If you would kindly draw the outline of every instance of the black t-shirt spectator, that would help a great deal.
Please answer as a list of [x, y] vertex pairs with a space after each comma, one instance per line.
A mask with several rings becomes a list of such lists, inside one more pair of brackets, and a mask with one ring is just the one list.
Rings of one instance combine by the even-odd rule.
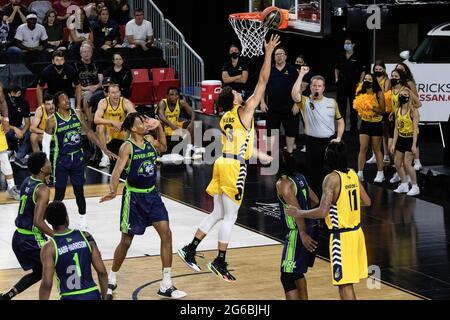
[[[17, 12], [15, 16], [13, 21], [10, 24], [11, 27], [15, 30], [22, 24], [24, 23], [21, 18], [20, 14]], [[5, 16], [10, 17], [12, 14], [14, 10], [13, 6], [10, 2], [9, 4], [3, 7], [4, 15]], [[19, 10], [21, 11], [24, 16], [26, 16], [28, 12], [27, 13], [27, 9], [24, 5], [20, 4], [19, 3], [20, 8]]]
[[94, 43], [96, 48], [100, 48], [104, 45], [106, 41], [115, 41], [119, 42], [120, 38], [120, 33], [118, 24], [114, 21], [109, 19], [106, 24], [99, 21], [93, 22]]
[[131, 71], [127, 68], [123, 67], [122, 68], [119, 72], [115, 72], [114, 67], [110, 67], [104, 71], [104, 77], [111, 77], [111, 79], [114, 83], [119, 85], [121, 90], [122, 96], [129, 98], [131, 95], [131, 91], [132, 75]]
[[99, 70], [94, 62], [92, 62], [88, 64], [86, 64], [81, 61], [79, 61], [76, 65], [76, 70], [78, 77], [80, 83], [82, 87], [86, 87], [90, 85], [97, 85], [99, 82], [98, 76], [99, 72]]
[[69, 97], [74, 97], [74, 86], [78, 86], [79, 82], [77, 74], [74, 68], [66, 63], [65, 62], [62, 72], [60, 73], [57, 72], [52, 64], [51, 64], [43, 69], [39, 77], [39, 81], [38, 82], [39, 86], [43, 87], [48, 83], [48, 93], [53, 95], [60, 91], [63, 91], [67, 93]]
[[89, 101], [89, 106], [90, 104], [92, 112], [94, 115], [96, 111], [98, 106], [99, 102], [106, 97], [105, 94], [106, 93], [102, 90], [96, 90], [98, 91], [94, 92]]
[[14, 98], [14, 102], [8, 94], [5, 94], [5, 98], [8, 108], [9, 124], [18, 128], [22, 127], [24, 117], [25, 118], [30, 118], [30, 110], [28, 102], [22, 96], [18, 98]]
[[285, 67], [281, 71], [277, 69], [275, 65], [272, 66], [271, 71], [266, 90], [266, 101], [269, 111], [273, 113], [286, 114], [290, 113], [294, 102], [291, 97], [291, 92], [292, 88], [298, 77], [298, 71], [293, 65], [286, 63]]
[[338, 58], [335, 68], [339, 70], [338, 81], [340, 85], [347, 86], [355, 87], [360, 81], [361, 74], [365, 68], [363, 64], [354, 53], [348, 60], [345, 53], [341, 53]]
[[[232, 63], [231, 59], [224, 63], [222, 70], [223, 71], [221, 72], [226, 71], [230, 77], [234, 77], [242, 74], [244, 70], [248, 72], [248, 66], [247, 62], [243, 59], [239, 58], [235, 68], [232, 64]], [[229, 86], [233, 89], [238, 92], [242, 92], [243, 89], [245, 89], [246, 84], [233, 82], [231, 83], [225, 84]]]

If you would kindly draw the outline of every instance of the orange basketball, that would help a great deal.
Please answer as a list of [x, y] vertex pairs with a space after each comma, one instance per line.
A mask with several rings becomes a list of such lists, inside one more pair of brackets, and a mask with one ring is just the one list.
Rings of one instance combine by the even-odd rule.
[[262, 13], [262, 21], [264, 26], [270, 29], [285, 29], [288, 27], [289, 17], [289, 11], [285, 9], [281, 9], [274, 6], [268, 6]]

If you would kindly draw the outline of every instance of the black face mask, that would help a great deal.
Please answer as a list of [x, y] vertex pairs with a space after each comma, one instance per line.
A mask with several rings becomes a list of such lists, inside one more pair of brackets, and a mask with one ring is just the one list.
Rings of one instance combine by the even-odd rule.
[[57, 71], [61, 71], [63, 69], [64, 65], [54, 65], [54, 67]]
[[399, 96], [399, 102], [401, 105], [405, 104], [409, 101], [409, 97], [403, 96]]
[[384, 75], [384, 72], [382, 71], [375, 71], [374, 74], [378, 77], [380, 77]]
[[363, 83], [363, 87], [364, 89], [368, 89], [372, 88], [372, 82], [368, 81], [364, 81]]
[[296, 69], [300, 70], [302, 66], [306, 66], [303, 64], [295, 64], [296, 68]]
[[235, 52], [234, 52], [230, 54], [230, 57], [234, 59], [237, 59], [239, 57], [239, 53]]
[[391, 79], [391, 85], [394, 86], [395, 86], [400, 83], [400, 80], [398, 79], [393, 79], [395, 78]]

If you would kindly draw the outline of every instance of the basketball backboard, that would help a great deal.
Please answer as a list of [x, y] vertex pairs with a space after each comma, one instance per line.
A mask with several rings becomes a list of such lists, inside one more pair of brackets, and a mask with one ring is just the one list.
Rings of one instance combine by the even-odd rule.
[[302, 34], [317, 37], [322, 37], [327, 36], [330, 32], [331, 18], [329, 1], [319, 0], [271, 0], [267, 1], [261, 0], [254, 0], [249, 2], [250, 6], [250, 11], [262, 11], [267, 7], [272, 5], [280, 8], [289, 10], [289, 21], [288, 28], [283, 31]]

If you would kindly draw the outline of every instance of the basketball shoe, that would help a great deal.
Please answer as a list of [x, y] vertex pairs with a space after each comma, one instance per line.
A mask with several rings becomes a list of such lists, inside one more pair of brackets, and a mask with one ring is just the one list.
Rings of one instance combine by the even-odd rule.
[[219, 277], [228, 282], [232, 282], [236, 281], [236, 278], [231, 274], [227, 268], [228, 264], [226, 262], [222, 262], [215, 259], [215, 260], [209, 263], [208, 264], [208, 269]]

